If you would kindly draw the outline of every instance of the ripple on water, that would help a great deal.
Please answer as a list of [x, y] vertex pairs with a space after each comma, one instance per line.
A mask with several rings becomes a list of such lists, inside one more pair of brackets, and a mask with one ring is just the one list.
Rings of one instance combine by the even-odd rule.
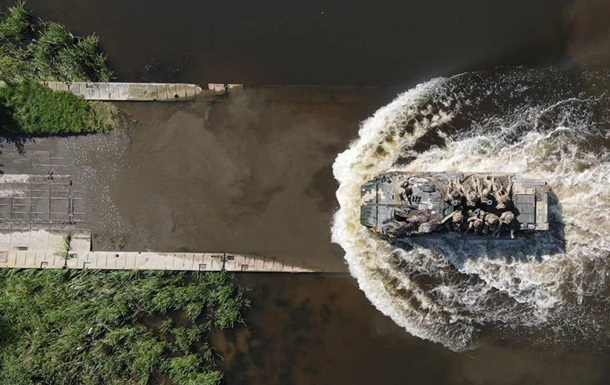
[[[610, 194], [610, 153], [606, 94], [594, 87], [595, 81], [608, 76], [600, 73], [569, 74], [554, 70], [507, 69], [492, 72], [472, 73], [432, 80], [402, 94], [362, 123], [357, 140], [335, 160], [333, 172], [340, 185], [336, 195], [341, 207], [335, 215], [332, 231], [332, 240], [342, 246], [351, 272], [370, 301], [380, 310], [413, 335], [441, 343], [453, 350], [472, 349], [481, 330], [488, 330], [551, 327], [554, 336], [588, 337], [601, 332], [610, 338], [610, 327], [594, 315], [605, 308], [607, 260], [610, 252]], [[359, 223], [360, 184], [387, 170], [428, 171], [504, 172], [524, 173], [545, 179], [552, 187], [555, 203], [551, 208], [552, 231], [495, 248], [467, 243], [420, 240], [400, 249], [378, 238]]]

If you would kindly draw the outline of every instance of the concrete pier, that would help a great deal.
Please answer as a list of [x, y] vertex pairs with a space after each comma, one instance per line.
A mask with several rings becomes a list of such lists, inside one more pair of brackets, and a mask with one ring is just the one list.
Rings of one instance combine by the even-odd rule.
[[145, 101], [149, 102], [156, 101], [170, 102], [195, 100], [213, 102], [225, 100], [229, 95], [233, 95], [243, 91], [244, 86], [240, 84], [208, 84], [207, 90], [195, 84], [175, 83], [104, 83], [82, 82], [43, 82], [43, 84], [55, 91], [63, 91], [70, 92], [86, 100], [109, 101]]
[[172, 83], [103, 83], [81, 82], [43, 82], [43, 84], [55, 91], [65, 91], [70, 92], [87, 100], [112, 101], [188, 101], [195, 100], [199, 94], [203, 92], [202, 88], [194, 84]]

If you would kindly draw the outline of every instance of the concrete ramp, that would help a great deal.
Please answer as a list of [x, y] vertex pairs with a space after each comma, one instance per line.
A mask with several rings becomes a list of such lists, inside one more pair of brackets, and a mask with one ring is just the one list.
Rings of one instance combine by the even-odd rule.
[[54, 253], [62, 253], [65, 249], [65, 236], [71, 235], [70, 247], [73, 252], [85, 252], [91, 250], [91, 241], [90, 232], [86, 230], [81, 230], [67, 229], [63, 231], [58, 229], [51, 229], [26, 226], [19, 228], [14, 225], [9, 227], [4, 224], [0, 224], [0, 251], [18, 250], [21, 251], [42, 251]]
[[65, 251], [65, 239], [69, 234], [71, 238], [70, 246], [72, 250], [81, 252], [91, 250], [91, 239], [89, 231], [80, 227], [83, 223], [83, 203], [78, 192], [73, 189], [73, 184], [69, 175], [54, 175], [51, 171], [47, 174], [8, 174], [0, 175], [0, 251], [41, 251], [60, 254]]

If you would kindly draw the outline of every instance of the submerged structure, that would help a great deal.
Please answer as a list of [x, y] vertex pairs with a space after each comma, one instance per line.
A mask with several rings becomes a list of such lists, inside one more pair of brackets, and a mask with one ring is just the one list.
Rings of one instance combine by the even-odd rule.
[[35, 173], [29, 174], [0, 174], [0, 268], [25, 269], [118, 270], [155, 270], [204, 272], [209, 271], [284, 273], [344, 273], [341, 267], [325, 267], [312, 265], [304, 261], [297, 262], [281, 261], [271, 258], [248, 254], [193, 252], [125, 251], [120, 246], [118, 251], [93, 250], [92, 233], [86, 220], [85, 200], [74, 184], [70, 175], [55, 173], [58, 168], [66, 167], [56, 163], [62, 160], [48, 153], [32, 161], [28, 168]]
[[549, 187], [544, 180], [526, 178], [516, 174], [446, 173], [422, 173], [390, 172], [381, 175], [361, 186], [361, 224], [373, 230], [385, 238], [402, 238], [433, 233], [452, 232], [482, 236], [509, 236], [514, 239], [516, 233], [549, 230], [548, 205]]

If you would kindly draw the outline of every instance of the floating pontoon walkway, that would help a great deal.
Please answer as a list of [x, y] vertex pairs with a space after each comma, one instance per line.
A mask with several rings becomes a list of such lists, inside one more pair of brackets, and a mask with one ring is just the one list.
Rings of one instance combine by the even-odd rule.
[[208, 84], [208, 88], [204, 90], [199, 86], [194, 84], [176, 83], [116, 83], [112, 82], [104, 83], [82, 82], [43, 82], [43, 84], [55, 91], [67, 91], [86, 100], [111, 101], [192, 101], [196, 100], [212, 102], [218, 101], [226, 99], [229, 94], [233, 94], [239, 92], [245, 88], [240, 84]]
[[178, 271], [216, 271], [243, 272], [320, 273], [340, 272], [316, 268], [306, 268], [270, 259], [246, 255], [222, 253], [166, 253], [144, 252], [110, 252], [102, 251], [70, 253], [67, 259], [63, 258], [60, 252], [39, 251], [29, 250], [10, 250], [8, 251], [0, 251], [0, 268], [47, 269], [68, 269], [81, 270], [85, 269], [98, 270], [155, 270]]
[[65, 91], [70, 92], [87, 100], [112, 101], [188, 101], [195, 100], [197, 96], [203, 92], [202, 88], [194, 84], [172, 83], [103, 83], [81, 82], [43, 82], [43, 84], [55, 91]]
[[[230, 93], [243, 89], [243, 85], [231, 84], [209, 84], [206, 90], [195, 84], [177, 83], [136, 83], [114, 82], [67, 82], [45, 81], [40, 83], [55, 91], [63, 91], [70, 92], [86, 100], [109, 101], [192, 101], [196, 100], [211, 101], [223, 100]], [[6, 82], [0, 81], [0, 87], [6, 86]]]

